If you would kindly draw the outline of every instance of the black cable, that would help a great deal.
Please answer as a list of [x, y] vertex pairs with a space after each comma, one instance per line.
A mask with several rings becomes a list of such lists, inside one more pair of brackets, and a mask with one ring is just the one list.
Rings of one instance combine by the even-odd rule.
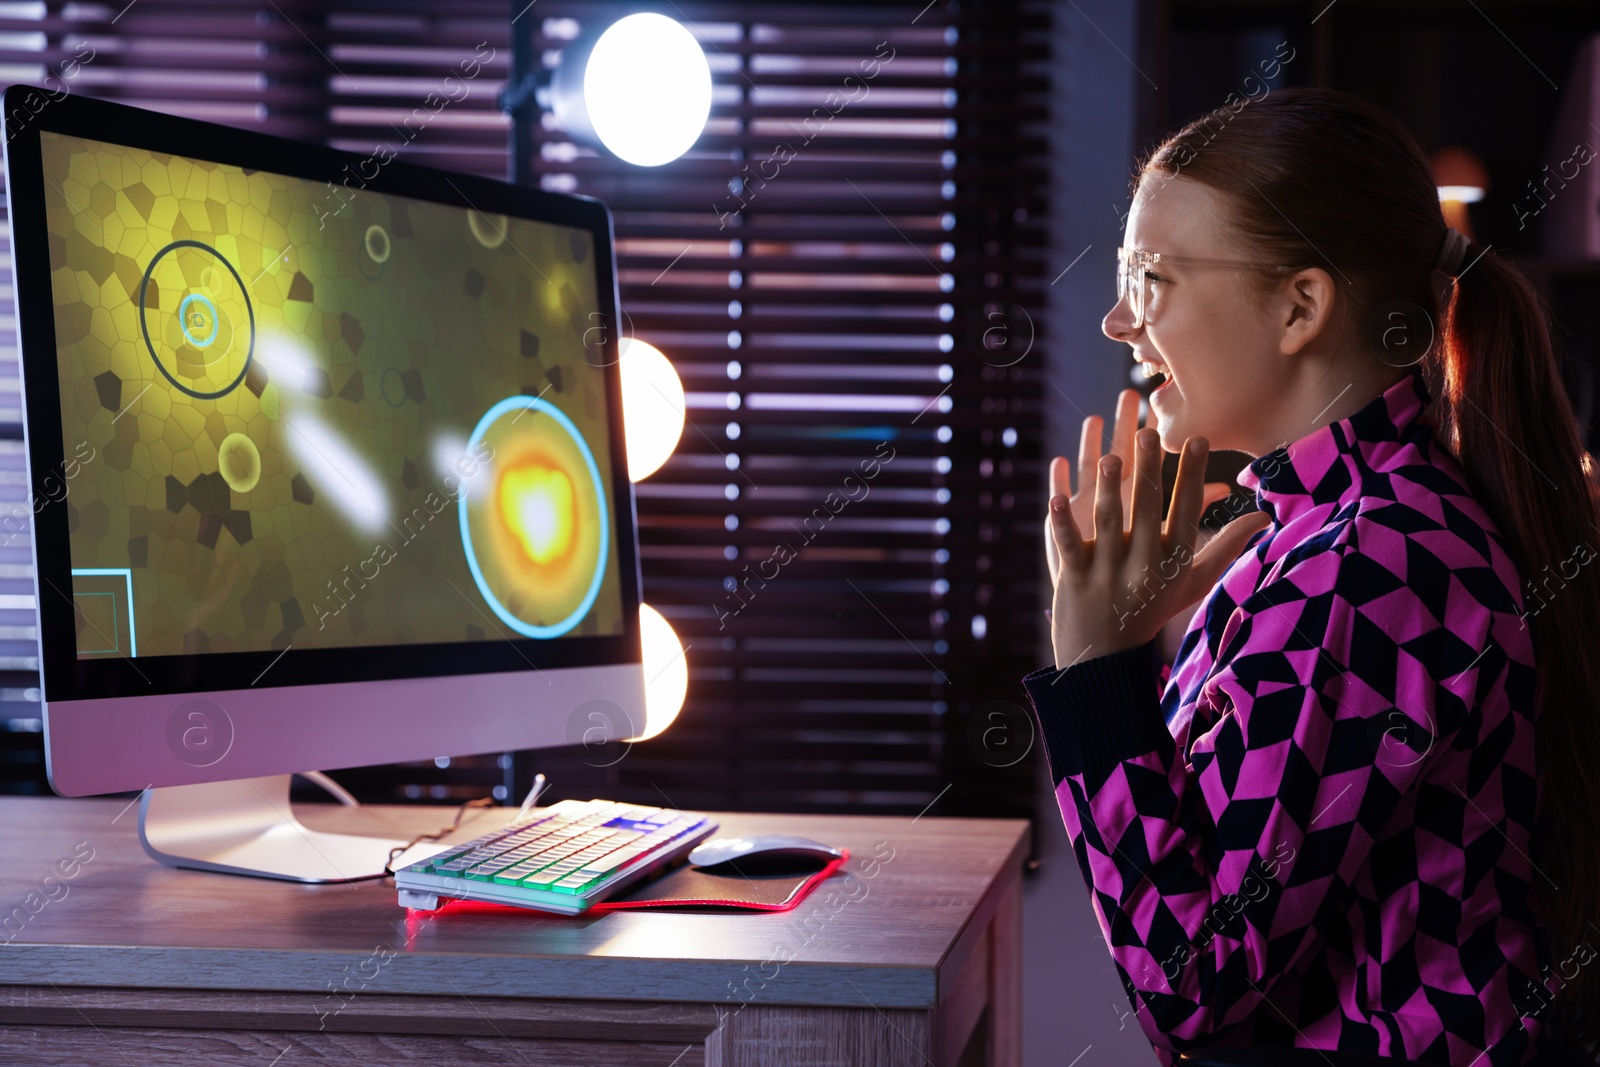
[[463, 803], [458, 809], [451, 825], [434, 833], [426, 833], [418, 835], [405, 844], [391, 849], [385, 867], [385, 873], [390, 876], [395, 875], [392, 865], [396, 857], [417, 844], [426, 841], [436, 841], [458, 829], [467, 810], [476, 807], [490, 807], [496, 805], [492, 797], [481, 797]]

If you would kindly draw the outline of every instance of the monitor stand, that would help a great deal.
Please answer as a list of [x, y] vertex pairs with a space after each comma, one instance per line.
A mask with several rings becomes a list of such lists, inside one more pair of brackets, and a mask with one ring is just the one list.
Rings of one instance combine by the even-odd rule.
[[[139, 801], [139, 840], [146, 853], [158, 862], [170, 866], [309, 883], [336, 883], [383, 877], [391, 850], [406, 844], [404, 840], [337, 834], [308, 829], [295, 818], [289, 803], [290, 774], [147, 789]], [[396, 858], [396, 867], [444, 846], [420, 846]]]

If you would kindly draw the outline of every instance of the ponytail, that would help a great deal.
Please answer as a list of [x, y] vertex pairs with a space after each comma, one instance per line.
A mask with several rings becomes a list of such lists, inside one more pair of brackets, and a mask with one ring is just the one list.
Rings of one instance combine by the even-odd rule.
[[1600, 949], [1600, 687], [1600, 566], [1593, 565], [1600, 542], [1600, 512], [1594, 472], [1552, 347], [1545, 306], [1526, 279], [1492, 253], [1470, 246], [1444, 311], [1443, 342], [1433, 363], [1436, 422], [1479, 500], [1493, 516], [1526, 583], [1543, 589], [1541, 608], [1525, 606], [1536, 649], [1539, 699], [1536, 714], [1536, 741], [1541, 780], [1534, 846], [1536, 896], [1544, 900], [1552, 973], [1534, 977], [1551, 995], [1568, 1041], [1593, 1043], [1600, 1038], [1600, 959], [1568, 978], [1562, 962], [1592, 960]]

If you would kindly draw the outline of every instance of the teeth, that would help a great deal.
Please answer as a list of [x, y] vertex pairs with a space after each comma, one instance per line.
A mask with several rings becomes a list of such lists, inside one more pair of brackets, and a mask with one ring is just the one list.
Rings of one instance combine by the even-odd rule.
[[1165, 367], [1162, 365], [1146, 362], [1141, 364], [1146, 379], [1152, 379], [1161, 376], [1165, 373]]

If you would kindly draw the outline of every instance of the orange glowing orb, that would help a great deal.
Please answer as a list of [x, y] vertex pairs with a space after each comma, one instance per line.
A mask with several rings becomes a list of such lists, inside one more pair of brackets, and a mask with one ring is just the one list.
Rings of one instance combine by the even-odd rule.
[[565, 472], [538, 461], [528, 461], [505, 469], [498, 481], [497, 502], [501, 517], [511, 531], [527, 559], [538, 565], [547, 565], [563, 557], [574, 544], [577, 518], [574, 486]]

